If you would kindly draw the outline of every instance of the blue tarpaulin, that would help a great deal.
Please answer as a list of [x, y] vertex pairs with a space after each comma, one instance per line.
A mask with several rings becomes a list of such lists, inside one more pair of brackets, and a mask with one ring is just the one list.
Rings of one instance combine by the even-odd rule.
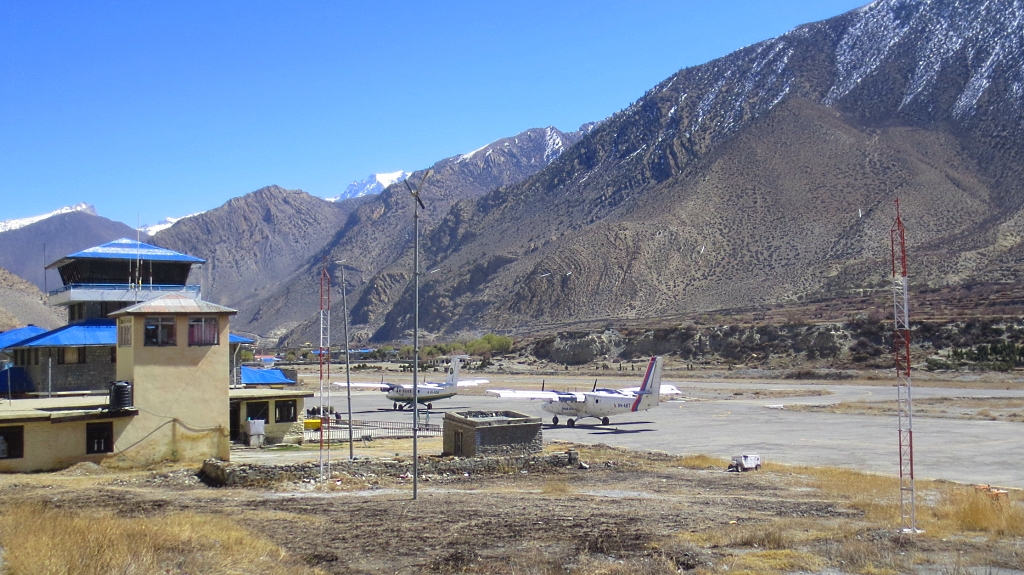
[[0, 333], [0, 350], [5, 349], [17, 343], [46, 332], [48, 330], [32, 325], [15, 329]]
[[[7, 397], [8, 393], [17, 394], [34, 391], [34, 387], [28, 377], [26, 372], [23, 367], [12, 367], [0, 371], [0, 394]], [[10, 382], [10, 391], [8, 388], [8, 382]]]
[[16, 343], [15, 347], [22, 348], [33, 347], [65, 347], [88, 346], [115, 346], [117, 341], [117, 329], [115, 320], [107, 319], [90, 319], [82, 322], [69, 325], [45, 332]]
[[247, 338], [231, 333], [229, 336], [229, 344], [252, 344], [255, 340]]
[[247, 367], [244, 366], [240, 368], [241, 372], [241, 383], [245, 385], [270, 384], [295, 384], [296, 382], [287, 378], [280, 369], [263, 369]]

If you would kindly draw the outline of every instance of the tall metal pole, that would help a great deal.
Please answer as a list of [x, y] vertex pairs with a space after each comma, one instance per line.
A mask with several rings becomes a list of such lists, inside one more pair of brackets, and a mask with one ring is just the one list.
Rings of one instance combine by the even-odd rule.
[[347, 287], [346, 285], [344, 264], [342, 262], [342, 289], [344, 320], [344, 324], [346, 368], [346, 386], [349, 454], [349, 460], [354, 460], [353, 434], [351, 392], [350, 369], [350, 349], [349, 328], [347, 302], [346, 295]]
[[916, 522], [915, 487], [913, 450], [911, 365], [910, 346], [911, 337], [909, 321], [909, 284], [907, 274], [907, 263], [905, 237], [905, 229], [901, 218], [898, 198], [896, 204], [896, 219], [891, 229], [891, 236], [894, 320], [894, 354], [897, 379], [898, 401], [898, 433], [900, 464], [900, 488], [901, 532], [906, 533], [917, 533]]
[[[330, 278], [327, 268], [327, 263], [325, 259], [320, 278], [320, 342], [318, 351], [320, 386], [319, 394], [320, 442], [320, 455], [319, 460], [320, 480], [322, 484], [330, 475], [330, 453], [329, 418], [325, 416], [325, 389], [324, 385], [325, 379], [324, 358], [326, 352], [327, 356], [326, 374], [328, 381], [330, 370], [330, 334], [329, 330], [330, 320]], [[325, 443], [324, 436], [326, 431], [328, 435], [326, 441], [326, 466], [324, 457]], [[329, 381], [326, 395], [329, 401]]]
[[413, 385], [413, 500], [418, 499], [418, 428], [419, 424], [418, 409], [418, 379], [419, 345], [418, 329], [419, 325], [419, 200], [417, 196], [417, 201], [414, 205], [414, 308], [414, 332]]
[[405, 183], [415, 201], [414, 206], [414, 339], [413, 380], [413, 500], [418, 499], [418, 445], [419, 407], [418, 382], [419, 348], [419, 294], [420, 274], [419, 251], [419, 208], [425, 208], [419, 194], [425, 181], [432, 173], [432, 169], [428, 169], [421, 179], [419, 185], [414, 192], [407, 178]]

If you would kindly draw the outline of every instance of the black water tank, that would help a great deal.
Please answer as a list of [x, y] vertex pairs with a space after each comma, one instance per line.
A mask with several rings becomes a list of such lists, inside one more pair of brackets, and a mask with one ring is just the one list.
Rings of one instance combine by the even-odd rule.
[[133, 403], [132, 398], [132, 389], [131, 384], [126, 381], [115, 381], [110, 384], [109, 409], [112, 411], [118, 411], [131, 408]]

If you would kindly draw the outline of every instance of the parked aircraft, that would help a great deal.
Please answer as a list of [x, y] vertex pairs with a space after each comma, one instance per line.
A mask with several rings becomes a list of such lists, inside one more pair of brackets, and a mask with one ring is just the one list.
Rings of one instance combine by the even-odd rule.
[[[432, 402], [457, 395], [459, 387], [474, 386], [489, 383], [488, 379], [459, 380], [459, 375], [461, 363], [465, 356], [452, 357], [451, 364], [448, 369], [448, 374], [444, 382], [419, 382], [418, 387], [418, 402], [425, 405], [429, 409], [433, 409]], [[413, 384], [382, 383], [351, 383], [352, 388], [375, 388], [385, 392], [388, 399], [393, 401], [393, 410], [401, 410], [412, 407], [413, 399]], [[346, 387], [346, 382], [336, 382], [335, 385]]]
[[504, 398], [543, 399], [542, 409], [553, 414], [552, 423], [558, 425], [560, 415], [567, 416], [566, 425], [573, 428], [578, 420], [586, 418], [599, 419], [602, 425], [609, 425], [608, 416], [651, 409], [659, 404], [663, 361], [663, 357], [651, 357], [642, 383], [633, 394], [611, 389], [595, 389], [590, 392], [540, 391], [530, 391], [501, 389], [487, 390], [488, 394]]

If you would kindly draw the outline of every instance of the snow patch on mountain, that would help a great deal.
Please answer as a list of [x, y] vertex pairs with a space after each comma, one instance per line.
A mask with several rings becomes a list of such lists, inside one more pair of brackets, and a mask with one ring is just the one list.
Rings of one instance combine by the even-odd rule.
[[143, 226], [137, 229], [148, 236], [152, 236], [161, 231], [169, 228], [178, 221], [205, 213], [203, 212], [199, 212], [176, 218], [172, 217], [168, 217], [155, 224]]
[[412, 173], [400, 170], [395, 172], [372, 174], [366, 178], [360, 181], [353, 182], [338, 196], [331, 198], [325, 198], [329, 201], [336, 202], [373, 194], [378, 194], [391, 185], [406, 180]]
[[41, 215], [23, 218], [0, 221], [0, 233], [18, 229], [60, 214], [76, 212], [83, 212], [92, 215], [98, 215], [94, 206], [83, 202], [72, 206], [64, 207], [49, 213]]

